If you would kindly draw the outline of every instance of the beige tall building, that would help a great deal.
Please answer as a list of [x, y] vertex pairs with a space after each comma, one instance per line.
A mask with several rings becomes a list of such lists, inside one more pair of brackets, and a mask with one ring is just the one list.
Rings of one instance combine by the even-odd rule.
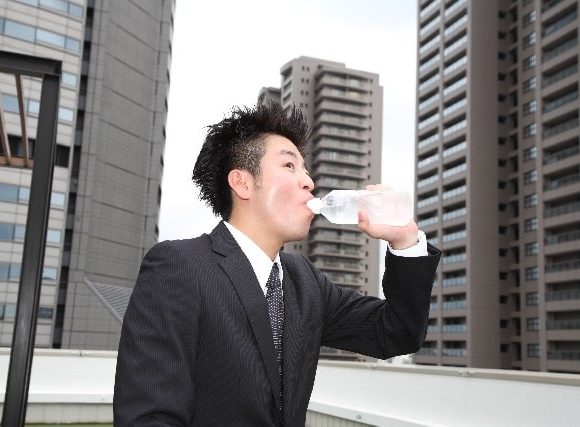
[[[109, 0], [0, 0], [0, 49], [61, 60], [63, 73], [61, 78], [57, 139], [57, 151], [43, 275], [36, 343], [37, 347], [116, 349], [120, 333], [120, 316], [112, 310], [116, 300], [123, 309], [136, 277], [142, 256], [157, 240], [157, 219], [161, 194], [160, 186], [162, 174], [174, 4], [173, 0], [134, 2]], [[0, 347], [11, 345], [32, 169], [0, 161]], [[17, 93], [13, 76], [0, 75], [2, 110], [13, 155], [22, 164], [23, 147]], [[36, 135], [40, 95], [39, 79], [23, 78], [24, 114], [28, 137]]]
[[[276, 100], [286, 107], [294, 104], [303, 110], [313, 130], [312, 143], [305, 161], [315, 184], [314, 197], [321, 197], [333, 189], [362, 189], [366, 184], [381, 182], [382, 106], [382, 88], [377, 74], [346, 68], [345, 64], [307, 57], [299, 57], [285, 64], [281, 70], [281, 89], [263, 88], [259, 96], [262, 102], [268, 99]], [[321, 216], [314, 218], [307, 240], [286, 245], [285, 251], [304, 254], [337, 285], [369, 295], [377, 295], [379, 291], [379, 243], [360, 232], [355, 225], [341, 226], [332, 224]], [[323, 355], [327, 357], [353, 359], [352, 354], [330, 349], [323, 349]]]
[[480, 367], [568, 372], [580, 373], [580, 154], [578, 46], [578, 0], [499, 0], [494, 2], [470, 0], [426, 0], [418, 2], [418, 49], [416, 155], [416, 209], [420, 228], [445, 251], [433, 291], [429, 330], [425, 344], [415, 359], [416, 363]]

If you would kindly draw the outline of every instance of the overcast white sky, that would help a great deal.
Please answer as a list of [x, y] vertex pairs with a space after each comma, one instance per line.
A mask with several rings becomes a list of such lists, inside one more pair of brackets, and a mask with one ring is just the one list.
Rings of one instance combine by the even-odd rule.
[[173, 42], [170, 90], [160, 220], [160, 240], [186, 238], [210, 231], [218, 220], [197, 198], [197, 191], [191, 181], [191, 171], [205, 135], [205, 126], [219, 121], [233, 105], [254, 105], [261, 86], [280, 86], [280, 67], [292, 59], [301, 56], [311, 56], [344, 63], [347, 67], [378, 73], [384, 90], [382, 182], [395, 188], [412, 192], [413, 177], [416, 39], [416, 0], [299, 0], [191, 1], [177, 1]]

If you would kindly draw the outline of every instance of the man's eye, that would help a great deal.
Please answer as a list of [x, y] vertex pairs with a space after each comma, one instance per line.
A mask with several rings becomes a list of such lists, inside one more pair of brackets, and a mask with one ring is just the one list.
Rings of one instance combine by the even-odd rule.
[[291, 169], [295, 169], [295, 167], [293, 163], [291, 162], [289, 162], [285, 164], [285, 167], [287, 167]]

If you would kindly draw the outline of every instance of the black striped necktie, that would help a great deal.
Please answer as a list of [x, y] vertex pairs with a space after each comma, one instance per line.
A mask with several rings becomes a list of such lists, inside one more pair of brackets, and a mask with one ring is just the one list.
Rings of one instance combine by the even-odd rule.
[[284, 315], [284, 306], [282, 288], [278, 269], [278, 265], [274, 263], [266, 285], [267, 289], [266, 296], [268, 307], [269, 315], [271, 322], [274, 346], [278, 364], [278, 368], [280, 379], [281, 391], [282, 393], [282, 349], [283, 337]]

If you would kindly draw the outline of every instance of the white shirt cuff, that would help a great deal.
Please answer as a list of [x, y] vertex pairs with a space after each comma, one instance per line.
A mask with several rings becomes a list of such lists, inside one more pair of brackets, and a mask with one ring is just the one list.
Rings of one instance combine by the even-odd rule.
[[415, 245], [405, 249], [397, 250], [392, 248], [389, 242], [387, 242], [388, 246], [388, 249], [393, 255], [405, 257], [417, 257], [424, 256], [428, 255], [426, 235], [423, 231], [419, 230], [418, 233], [418, 241]]

